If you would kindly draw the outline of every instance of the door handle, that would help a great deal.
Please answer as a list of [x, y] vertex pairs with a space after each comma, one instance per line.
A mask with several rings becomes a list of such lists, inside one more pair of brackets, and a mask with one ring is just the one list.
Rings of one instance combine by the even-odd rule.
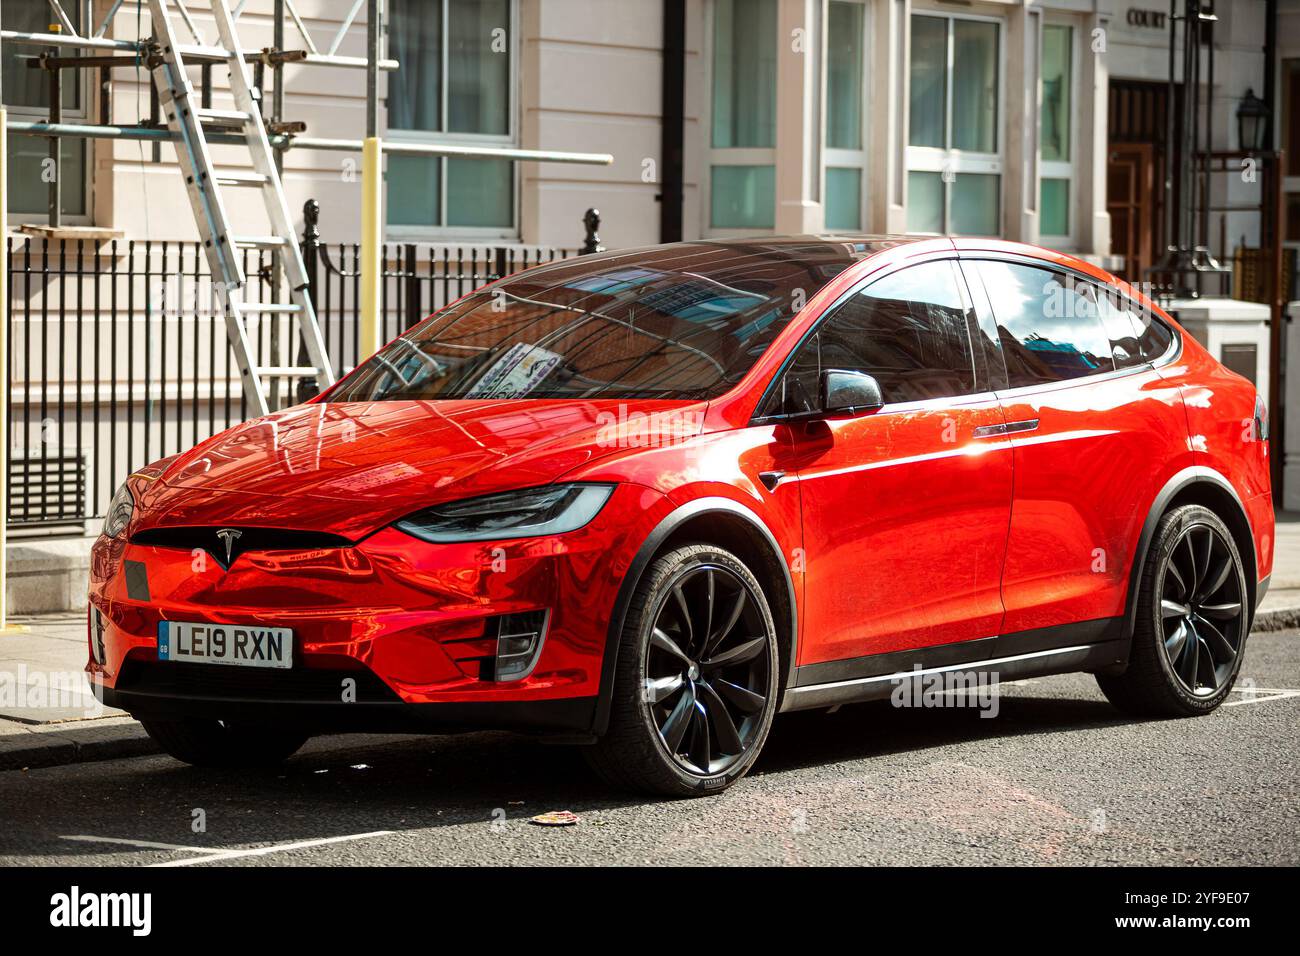
[[1039, 424], [1039, 419], [1029, 419], [1013, 422], [979, 426], [974, 429], [973, 438], [982, 438], [997, 437], [1016, 433], [1036, 430]]

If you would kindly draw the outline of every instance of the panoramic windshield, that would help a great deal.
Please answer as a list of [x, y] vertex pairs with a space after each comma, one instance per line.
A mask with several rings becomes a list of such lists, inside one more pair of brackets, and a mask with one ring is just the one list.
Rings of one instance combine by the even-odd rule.
[[630, 398], [703, 399], [720, 395], [741, 378], [805, 301], [864, 251], [851, 243], [738, 242], [734, 243], [690, 243], [579, 258], [534, 269], [464, 299], [420, 323], [372, 357], [330, 394], [328, 401], [609, 397]]

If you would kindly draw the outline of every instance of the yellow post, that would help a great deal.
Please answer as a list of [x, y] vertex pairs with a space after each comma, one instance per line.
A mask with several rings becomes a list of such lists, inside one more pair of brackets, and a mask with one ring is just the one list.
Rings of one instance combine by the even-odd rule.
[[380, 318], [382, 271], [382, 148], [380, 137], [369, 137], [363, 141], [362, 174], [362, 226], [360, 271], [361, 305], [358, 364], [382, 347], [382, 324]]

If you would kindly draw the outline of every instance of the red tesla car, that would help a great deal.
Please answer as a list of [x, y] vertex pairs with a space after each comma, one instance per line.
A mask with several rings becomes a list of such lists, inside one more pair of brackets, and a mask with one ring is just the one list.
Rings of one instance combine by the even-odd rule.
[[619, 785], [678, 795], [718, 792], [751, 768], [777, 713], [884, 697], [905, 678], [966, 672], [1008, 678], [1086, 670], [1123, 711], [1154, 715], [1204, 715], [1229, 694], [1272, 563], [1273, 528], [1265, 406], [1252, 384], [1220, 364], [1140, 292], [1075, 257], [994, 240], [799, 237], [686, 243], [596, 255], [534, 268], [471, 294], [412, 328], [314, 401], [240, 425], [130, 476], [115, 497], [92, 558], [88, 673], [107, 703], [135, 714], [164, 751], [190, 763], [229, 765], [283, 760], [316, 732], [512, 728], [582, 744], [599, 773]]

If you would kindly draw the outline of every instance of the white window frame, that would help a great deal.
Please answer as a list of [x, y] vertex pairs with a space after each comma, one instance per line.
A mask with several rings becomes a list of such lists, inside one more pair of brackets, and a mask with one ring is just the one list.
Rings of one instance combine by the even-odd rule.
[[[822, 195], [824, 204], [828, 197], [827, 185], [829, 168], [852, 168], [857, 170], [860, 178], [859, 191], [858, 231], [866, 230], [869, 219], [869, 160], [871, 131], [867, 120], [871, 72], [871, 11], [866, 0], [836, 0], [858, 4], [862, 9], [862, 80], [860, 92], [860, 120], [861, 138], [858, 149], [831, 148], [827, 145], [826, 120], [830, 112], [828, 77], [829, 63], [826, 47], [826, 30], [823, 28], [823, 85], [826, 90], [824, 113], [822, 125]], [[823, 24], [829, 23], [829, 8], [823, 17]]]
[[[1001, 236], [1005, 226], [1002, 199], [1006, 186], [1003, 156], [1006, 146], [1007, 91], [1006, 84], [1007, 23], [1004, 17], [952, 12], [946, 9], [912, 4], [910, 17], [925, 16], [948, 20], [945, 77], [945, 142], [952, 143], [954, 45], [953, 40], [953, 22], [962, 20], [994, 23], [998, 28], [998, 87], [996, 131], [997, 151], [991, 154], [957, 149], [914, 146], [910, 145], [910, 125], [900, 131], [905, 150], [904, 175], [914, 172], [951, 172], [953, 177], [963, 173], [997, 174], [999, 178], [999, 192], [996, 206], [998, 219], [996, 236]], [[923, 235], [958, 235], [950, 230], [952, 181], [944, 179], [943, 229], [941, 233], [909, 233]], [[908, 41], [904, 49], [908, 60], [906, 66], [910, 89], [911, 61], [911, 18], [908, 22]]]
[[[518, 147], [520, 135], [520, 23], [519, 0], [510, 0], [507, 44], [509, 105], [508, 112], [508, 132], [504, 135], [437, 132], [386, 128], [384, 136], [395, 143], [416, 143], [446, 145]], [[385, 234], [388, 239], [396, 241], [434, 241], [451, 239], [476, 240], [518, 239], [520, 235], [521, 185], [520, 163], [511, 160], [512, 203], [512, 224], [506, 227], [474, 227], [445, 225], [447, 217], [447, 193], [446, 160], [442, 158], [439, 185], [439, 219], [444, 225], [389, 224], [385, 208]], [[442, 76], [440, 114], [445, 125], [447, 115], [449, 58], [446, 54], [450, 5], [448, 0], [433, 0], [439, 4], [443, 20], [441, 37], [444, 47], [441, 57]], [[387, 121], [388, 86], [385, 87], [384, 116]], [[391, 19], [385, 18], [385, 31], [391, 28]], [[391, 82], [390, 74], [384, 74], [386, 82]]]
[[[773, 228], [734, 228], [713, 226], [711, 197], [714, 166], [771, 166], [775, 176], [777, 151], [775, 144], [772, 148], [736, 147], [713, 147], [713, 118], [715, 31], [716, 5], [710, 1], [705, 8], [705, 47], [703, 59], [703, 102], [701, 112], [701, 129], [704, 145], [705, 161], [699, 189], [701, 200], [701, 234], [704, 238], [729, 237], [759, 237], [773, 235], [779, 196], [774, 188]], [[780, 25], [778, 16], [778, 28], [773, 39], [780, 54]]]
[[[1041, 155], [1042, 134], [1040, 110], [1039, 125], [1039, 179], [1035, 186], [1037, 193], [1035, 200], [1039, 213], [1040, 241], [1067, 252], [1076, 249], [1078, 244], [1079, 196], [1079, 177], [1078, 173], [1080, 122], [1079, 102], [1081, 67], [1080, 47], [1082, 32], [1080, 24], [1072, 20], [1058, 17], [1048, 17], [1043, 21], [1039, 45], [1039, 85], [1041, 102], [1043, 50], [1042, 43], [1047, 27], [1065, 27], [1071, 30], [1070, 40], [1069, 141], [1069, 152], [1067, 160], [1047, 161]], [[1064, 236], [1041, 232], [1042, 179], [1066, 179], [1069, 185], [1067, 205], [1068, 213], [1068, 231]]]
[[[79, 92], [81, 107], [72, 109], [65, 107], [62, 114], [64, 123], [91, 124], [92, 93], [97, 84], [97, 71], [68, 69], [63, 71], [62, 83], [76, 83]], [[60, 220], [63, 225], [89, 225], [93, 223], [94, 199], [95, 141], [91, 139], [73, 139], [86, 151], [83, 166], [84, 214], [62, 213]], [[45, 199], [48, 184], [42, 181], [37, 184], [42, 196], [42, 210], [38, 212], [19, 212], [9, 209], [6, 226], [49, 225], [48, 203]], [[10, 120], [18, 122], [48, 121], [49, 109], [17, 105], [6, 102], [5, 106]], [[64, 10], [71, 16], [74, 11], [80, 15], [79, 30], [86, 34], [85, 24], [92, 23], [92, 0], [80, 0], [74, 3], [63, 1]], [[20, 56], [34, 57], [40, 55], [46, 48], [25, 44], [10, 44], [5, 46]], [[45, 0], [32, 0], [48, 12], [52, 22], [54, 14]], [[38, 137], [10, 135], [10, 143], [18, 139], [42, 139]], [[63, 55], [74, 52], [64, 48]], [[65, 164], [59, 161], [60, 173]], [[96, 83], [90, 82], [93, 74]]]

